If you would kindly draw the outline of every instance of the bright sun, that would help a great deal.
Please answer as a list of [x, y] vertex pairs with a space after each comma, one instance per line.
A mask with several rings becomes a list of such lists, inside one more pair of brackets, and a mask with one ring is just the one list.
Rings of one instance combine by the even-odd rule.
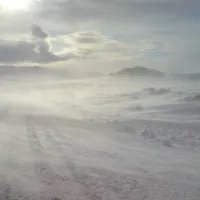
[[27, 9], [28, 6], [30, 2], [30, 0], [0, 0], [0, 7], [2, 7], [6, 9], [13, 10], [22, 10]]

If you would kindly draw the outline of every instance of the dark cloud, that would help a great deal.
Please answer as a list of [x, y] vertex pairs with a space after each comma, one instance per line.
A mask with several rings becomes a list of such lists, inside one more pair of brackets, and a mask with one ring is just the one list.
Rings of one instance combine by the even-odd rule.
[[44, 32], [40, 26], [38, 25], [33, 25], [32, 28], [32, 36], [34, 36], [38, 38], [44, 39], [48, 37], [48, 34]]
[[185, 18], [196, 17], [200, 17], [199, 9], [200, 5], [200, 0], [100, 0], [56, 0], [58, 1], [50, 0], [42, 0], [41, 3], [41, 8], [39, 12], [40, 15], [46, 18], [62, 19], [68, 22], [75, 21], [81, 22], [86, 21], [104, 20], [108, 22], [111, 21], [127, 23], [136, 23], [141, 20], [152, 21], [167, 21], [171, 19]]
[[20, 41], [16, 42], [6, 41], [1, 41], [0, 46], [0, 62], [16, 62], [20, 61], [22, 62], [28, 60], [26, 61], [30, 61], [31, 58], [32, 60], [35, 55], [35, 53], [34, 51], [35, 45], [29, 42]]
[[69, 54], [63, 55], [57, 55], [52, 52], [51, 53], [50, 46], [47, 42], [43, 41], [38, 42], [16, 41], [13, 42], [9, 41], [1, 41], [0, 46], [0, 62], [5, 63], [27, 62], [44, 63], [49, 63], [58, 61], [62, 61], [70, 59], [74, 57], [72, 54], [68, 55]]

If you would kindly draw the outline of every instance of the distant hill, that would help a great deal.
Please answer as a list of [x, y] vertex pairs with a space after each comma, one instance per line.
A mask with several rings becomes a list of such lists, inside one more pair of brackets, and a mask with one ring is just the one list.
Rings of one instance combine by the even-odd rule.
[[142, 76], [159, 77], [163, 77], [164, 75], [165, 74], [161, 72], [153, 69], [149, 69], [144, 67], [136, 66], [138, 67], [129, 68], [125, 68], [115, 73], [110, 74], [110, 75], [115, 76]]

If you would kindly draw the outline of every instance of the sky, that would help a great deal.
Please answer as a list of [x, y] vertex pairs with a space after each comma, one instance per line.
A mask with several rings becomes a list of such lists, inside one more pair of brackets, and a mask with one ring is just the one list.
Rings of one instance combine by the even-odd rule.
[[181, 72], [200, 71], [200, 42], [199, 38], [200, 32], [200, 0], [0, 0], [0, 65], [18, 65], [31, 66], [36, 65], [60, 69], [86, 70], [104, 72], [110, 72], [125, 67], [133, 67], [138, 65], [165, 71]]

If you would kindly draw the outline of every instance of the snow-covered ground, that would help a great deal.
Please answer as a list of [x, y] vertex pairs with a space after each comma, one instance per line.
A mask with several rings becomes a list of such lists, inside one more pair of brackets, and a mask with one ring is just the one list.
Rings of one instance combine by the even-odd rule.
[[66, 200], [191, 200], [200, 200], [200, 111], [198, 95], [198, 90], [193, 83], [183, 87], [183, 83], [151, 83], [129, 80], [117, 80], [110, 77], [105, 77], [92, 79], [60, 80], [26, 79], [22, 78], [1, 78], [0, 96], [0, 199], [31, 200], [59, 199]]

